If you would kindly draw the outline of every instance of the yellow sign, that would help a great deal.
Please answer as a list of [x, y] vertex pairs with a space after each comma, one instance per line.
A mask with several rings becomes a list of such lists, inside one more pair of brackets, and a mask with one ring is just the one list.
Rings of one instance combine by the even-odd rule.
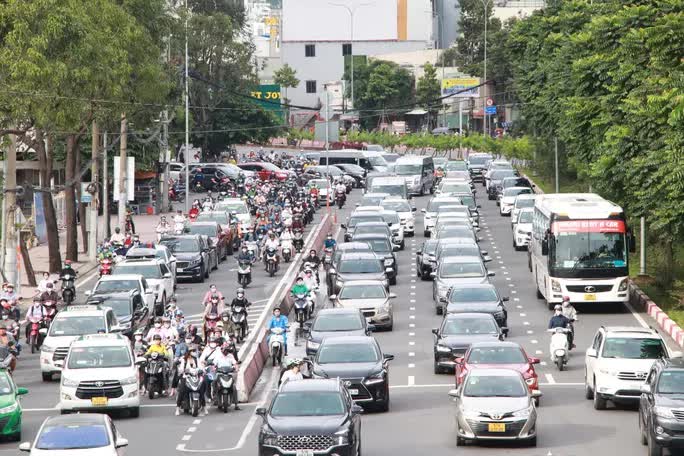
[[442, 96], [454, 94], [458, 97], [479, 97], [479, 88], [480, 82], [479, 78], [448, 78], [442, 80]]
[[267, 25], [271, 26], [275, 26], [278, 25], [279, 21], [277, 17], [268, 17], [264, 19], [264, 23]]

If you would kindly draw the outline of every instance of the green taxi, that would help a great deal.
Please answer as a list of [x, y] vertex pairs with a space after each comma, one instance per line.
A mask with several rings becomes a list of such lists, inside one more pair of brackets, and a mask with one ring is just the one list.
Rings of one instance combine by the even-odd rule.
[[14, 441], [19, 441], [21, 438], [21, 428], [22, 408], [17, 396], [25, 395], [29, 391], [25, 388], [17, 387], [12, 377], [7, 370], [0, 370], [0, 437]]

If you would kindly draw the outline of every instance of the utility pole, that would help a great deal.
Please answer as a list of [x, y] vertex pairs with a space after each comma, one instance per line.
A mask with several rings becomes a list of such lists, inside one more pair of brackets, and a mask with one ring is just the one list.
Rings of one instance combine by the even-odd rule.
[[98, 238], [98, 204], [101, 193], [97, 190], [99, 186], [99, 129], [96, 121], [92, 121], [92, 136], [91, 155], [92, 159], [91, 168], [91, 182], [96, 190], [92, 195], [92, 199], [89, 206], [90, 211], [88, 246], [89, 260], [94, 261], [97, 255], [96, 253]]
[[109, 208], [108, 187], [108, 136], [107, 132], [104, 132], [103, 137], [103, 165], [102, 202], [104, 222], [104, 239], [109, 239], [111, 236], [111, 232]]
[[119, 196], [118, 207], [118, 224], [124, 234], [126, 226], [125, 220], [126, 208], [128, 198], [127, 191], [127, 124], [126, 115], [124, 112], [121, 116], [121, 128], [120, 149], [119, 172], [118, 192]]
[[559, 194], [559, 172], [558, 151], [558, 141], [557, 137], [554, 137], [554, 149], [555, 171], [555, 192]]
[[639, 275], [643, 276], [646, 275], [646, 228], [645, 217], [642, 216], [640, 219], [640, 266]]
[[189, 57], [188, 46], [188, 20], [189, 12], [187, 0], [185, 0], [186, 17], [185, 18], [185, 97], [185, 155], [184, 153], [185, 161], [185, 185], [186, 189], [185, 208], [185, 212], [189, 213], [190, 204], [189, 187], [190, 189], [189, 180], [190, 149], [189, 146], [189, 78], [188, 61]]
[[3, 214], [4, 236], [4, 244], [5, 248], [4, 259], [5, 260], [4, 269], [6, 275], [5, 279], [12, 284], [18, 289], [19, 283], [19, 278], [17, 272], [17, 247], [16, 210], [16, 136], [11, 133], [9, 146], [5, 155], [4, 184], [5, 213]]
[[461, 103], [462, 101], [459, 97], [458, 101], [459, 123], [459, 158], [463, 158], [462, 141], [463, 133], [462, 112], [462, 105]]
[[169, 157], [170, 157], [168, 149], [168, 110], [164, 110], [162, 113], [162, 118], [161, 120], [162, 124], [161, 147], [160, 159], [163, 169], [162, 175], [161, 196], [162, 204], [160, 212], [164, 212], [168, 210], [169, 206]]
[[[488, 16], [488, 0], [482, 0], [484, 11], [484, 80], [484, 84], [483, 88], [484, 92], [484, 99], [486, 103], [487, 97], [487, 38]], [[485, 136], [488, 135], [488, 116], [486, 113], [486, 109], [483, 105], [484, 115], [484, 132]]]

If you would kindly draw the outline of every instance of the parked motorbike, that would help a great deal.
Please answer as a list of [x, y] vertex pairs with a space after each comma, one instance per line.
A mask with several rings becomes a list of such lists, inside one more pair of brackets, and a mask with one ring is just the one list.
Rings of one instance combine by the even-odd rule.
[[559, 371], [563, 371], [564, 367], [568, 362], [569, 358], [569, 347], [568, 334], [572, 331], [568, 328], [559, 328], [548, 329], [547, 331], [551, 333], [551, 337], [549, 351], [551, 356], [551, 360], [557, 367]]

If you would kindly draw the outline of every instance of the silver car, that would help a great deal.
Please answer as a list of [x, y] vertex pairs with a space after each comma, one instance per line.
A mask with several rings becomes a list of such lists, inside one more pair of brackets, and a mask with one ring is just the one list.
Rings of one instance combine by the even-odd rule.
[[367, 321], [376, 327], [388, 330], [392, 330], [393, 326], [393, 308], [391, 300], [397, 296], [393, 293], [388, 292], [382, 281], [374, 280], [355, 280], [345, 282], [337, 295], [331, 295], [330, 299], [334, 304], [334, 308], [347, 308], [360, 309]]
[[438, 266], [437, 270], [430, 275], [434, 277], [433, 286], [433, 300], [437, 303], [441, 300], [445, 301], [450, 287], [454, 285], [487, 283], [490, 277], [494, 276], [495, 272], [488, 272], [480, 256], [475, 256], [467, 257], [451, 257], [445, 258]]
[[456, 429], [457, 435], [456, 444], [461, 447], [469, 441], [492, 440], [509, 440], [524, 441], [530, 446], [536, 446], [537, 440], [537, 412], [534, 399], [541, 397], [541, 392], [537, 390], [530, 392], [521, 373], [510, 369], [486, 369], [472, 369], [458, 388], [449, 392], [456, 403]]

